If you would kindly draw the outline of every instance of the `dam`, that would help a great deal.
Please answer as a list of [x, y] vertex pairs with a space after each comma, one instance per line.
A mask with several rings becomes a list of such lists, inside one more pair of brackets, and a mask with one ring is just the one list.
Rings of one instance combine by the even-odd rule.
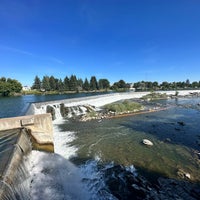
[[[29, 193], [30, 187], [30, 180], [23, 184], [15, 184], [28, 178], [24, 170], [24, 164], [22, 158], [29, 154], [33, 154], [33, 158], [39, 156], [35, 150], [42, 152], [50, 152], [47, 154], [40, 154], [42, 159], [40, 163], [34, 162], [34, 165], [44, 163], [44, 165], [52, 165], [52, 168], [48, 169], [44, 168], [42, 172], [48, 175], [50, 171], [55, 171], [53, 172], [59, 176], [54, 179], [60, 182], [64, 182], [67, 180], [72, 183], [75, 181], [80, 184], [81, 180], [81, 175], [78, 169], [59, 156], [60, 152], [57, 150], [55, 155], [55, 143], [57, 146], [54, 136], [56, 130], [53, 124], [58, 120], [63, 118], [62, 106], [72, 108], [66, 117], [70, 117], [74, 113], [79, 114], [83, 114], [89, 106], [97, 109], [106, 104], [125, 99], [139, 98], [148, 93], [123, 93], [121, 94], [118, 93], [114, 94], [80, 98], [68, 99], [56, 101], [42, 102], [38, 102], [32, 103], [27, 111], [27, 116], [0, 119], [0, 132], [1, 138], [0, 142], [1, 160], [1, 178], [0, 183], [1, 187], [0, 192], [0, 199], [30, 199]], [[70, 185], [66, 185], [62, 190], [66, 191], [65, 196], [69, 192], [77, 198], [76, 194], [72, 193], [74, 192], [73, 188], [69, 189]], [[63, 138], [61, 131], [56, 139], [60, 138], [59, 142], [60, 144], [65, 143], [64, 138], [68, 137], [66, 134]], [[76, 191], [81, 191], [79, 197], [84, 194], [86, 198], [84, 199], [92, 199], [87, 196], [85, 189], [84, 193], [81, 188], [73, 186], [75, 188], [77, 188]], [[89, 151], [102, 139], [97, 137], [97, 142], [90, 144]], [[41, 197], [43, 192], [39, 187], [35, 187], [39, 192], [41, 199], [45, 199], [45, 196]], [[186, 95], [190, 93], [184, 91], [179, 95]], [[63, 195], [52, 199], [64, 199]], [[56, 186], [56, 188], [59, 192], [61, 186]], [[167, 93], [174, 95], [174, 90]], [[130, 170], [134, 172], [133, 167], [130, 166]], [[52, 160], [51, 163], [47, 162], [48, 159]], [[62, 170], [64, 165], [66, 172]], [[62, 175], [57, 174], [61, 170]], [[93, 182], [94, 182], [99, 178], [94, 178]], [[45, 185], [45, 179], [41, 182]], [[110, 195], [101, 193], [102, 196], [106, 195]], [[57, 165], [53, 164], [56, 160]], [[55, 118], [52, 123], [52, 117]], [[113, 196], [109, 199], [115, 199]], [[49, 113], [45, 112], [49, 109]], [[69, 176], [73, 173], [73, 177]], [[52, 192], [56, 189], [52, 188]], [[59, 171], [55, 170], [58, 167]], [[101, 125], [100, 129], [103, 123], [97, 126]], [[42, 188], [42, 183], [40, 187]], [[23, 196], [19, 195], [23, 194]]]
[[52, 119], [50, 114], [43, 114], [41, 115], [33, 115], [20, 117], [0, 119], [0, 157], [1, 161], [0, 170], [0, 186], [0, 199], [14, 199], [21, 194], [26, 194], [25, 190], [24, 192], [19, 192], [23, 187], [20, 182], [21, 179], [27, 180], [23, 173], [20, 172], [23, 158], [33, 150], [38, 150], [50, 152], [54, 152], [53, 135]]

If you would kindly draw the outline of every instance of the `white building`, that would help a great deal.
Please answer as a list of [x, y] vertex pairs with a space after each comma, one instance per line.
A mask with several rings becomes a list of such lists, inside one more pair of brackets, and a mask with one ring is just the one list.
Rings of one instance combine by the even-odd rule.
[[23, 86], [22, 90], [25, 91], [30, 91], [31, 89], [31, 87], [29, 86]]

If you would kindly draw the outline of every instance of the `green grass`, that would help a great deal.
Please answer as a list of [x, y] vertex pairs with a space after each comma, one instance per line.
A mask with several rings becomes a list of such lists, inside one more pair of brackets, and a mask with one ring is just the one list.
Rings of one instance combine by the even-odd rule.
[[136, 102], [131, 102], [133, 101], [124, 100], [126, 101], [115, 103], [109, 104], [104, 106], [104, 108], [108, 111], [116, 112], [117, 113], [132, 112], [138, 111], [142, 109], [143, 107], [142, 105]]
[[167, 94], [166, 93], [162, 94], [161, 93], [151, 92], [151, 93], [142, 97], [142, 99], [147, 100], [156, 100], [163, 99], [167, 99]]

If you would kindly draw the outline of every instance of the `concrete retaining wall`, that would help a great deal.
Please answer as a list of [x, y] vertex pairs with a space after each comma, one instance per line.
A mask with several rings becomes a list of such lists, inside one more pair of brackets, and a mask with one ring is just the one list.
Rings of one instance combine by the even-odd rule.
[[52, 119], [51, 114], [42, 114], [40, 115], [36, 115], [8, 118], [0, 119], [0, 157], [1, 161], [0, 168], [0, 199], [21, 199], [18, 195], [22, 189], [22, 185], [16, 183], [20, 183], [20, 180], [27, 177], [21, 177], [23, 173], [20, 173], [24, 170], [19, 170], [23, 159], [23, 156], [27, 154], [33, 149], [51, 152], [54, 152], [53, 136], [53, 132]]
[[0, 119], [0, 131], [15, 129], [19, 129], [23, 128], [27, 131], [24, 131], [29, 135], [32, 142], [33, 148], [34, 149], [46, 151], [54, 152], [53, 137], [53, 130], [52, 119], [51, 114], [47, 113], [47, 114], [25, 116], [23, 116], [11, 118], [6, 118]]

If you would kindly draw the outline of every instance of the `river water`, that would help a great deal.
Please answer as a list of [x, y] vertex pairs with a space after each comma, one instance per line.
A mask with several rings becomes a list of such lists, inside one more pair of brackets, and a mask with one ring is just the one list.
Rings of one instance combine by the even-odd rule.
[[[200, 144], [200, 131], [199, 127], [200, 117], [200, 98], [187, 98], [183, 99], [155, 101], [151, 105], [158, 104], [168, 108], [165, 110], [144, 114], [111, 119], [95, 120], [88, 122], [79, 122], [73, 119], [56, 119], [54, 122], [54, 130], [55, 154], [50, 154], [34, 151], [26, 158], [27, 166], [30, 172], [30, 199], [139, 199], [198, 199], [197, 191], [193, 189], [189, 190], [185, 182], [189, 179], [200, 184], [200, 164], [199, 160]], [[22, 115], [26, 112], [30, 102], [47, 101], [67, 98], [65, 96], [25, 96], [6, 99], [0, 99], [1, 103], [1, 117], [6, 117]], [[176, 180], [181, 182], [174, 182], [170, 192], [169, 182], [165, 186], [169, 190], [162, 193], [162, 186], [158, 184], [158, 180], [161, 176], [169, 180]], [[147, 139], [152, 141], [154, 145], [149, 147], [142, 144], [142, 139]], [[177, 194], [173, 194], [175, 185], [178, 187]]]

